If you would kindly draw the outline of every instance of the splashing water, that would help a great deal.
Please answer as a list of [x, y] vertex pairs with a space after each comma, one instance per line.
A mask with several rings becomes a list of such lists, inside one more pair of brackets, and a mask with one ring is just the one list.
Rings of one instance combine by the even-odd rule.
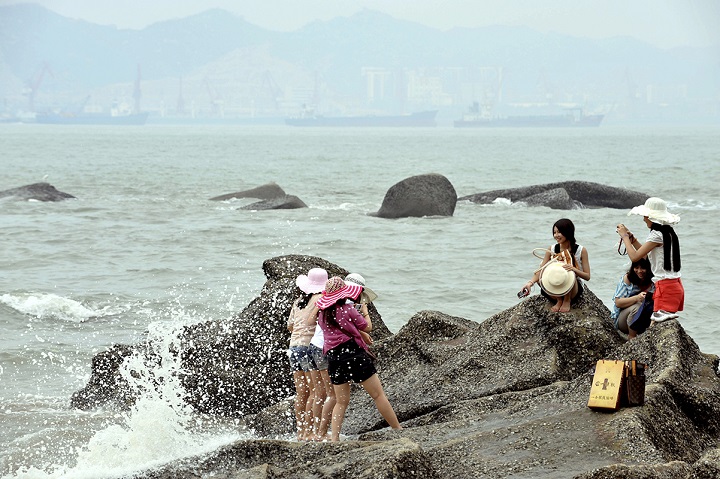
[[178, 350], [180, 342], [178, 336], [183, 327], [177, 323], [157, 322], [150, 324], [147, 343], [150, 348], [149, 352], [137, 352], [126, 359], [121, 367], [120, 373], [137, 395], [137, 400], [129, 412], [119, 416], [120, 422], [106, 427], [96, 432], [84, 446], [78, 448], [75, 465], [52, 465], [43, 470], [33, 467], [22, 467], [12, 475], [3, 478], [28, 479], [95, 479], [125, 476], [144, 470], [152, 469], [182, 458], [205, 454], [233, 441], [250, 438], [250, 433], [242, 431], [237, 424], [225, 425], [218, 422], [208, 422], [183, 401], [184, 391], [180, 379], [181, 371]]

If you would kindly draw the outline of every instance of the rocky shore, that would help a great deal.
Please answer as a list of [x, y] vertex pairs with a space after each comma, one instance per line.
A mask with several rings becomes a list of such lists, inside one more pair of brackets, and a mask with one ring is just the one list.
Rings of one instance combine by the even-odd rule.
[[[193, 457], [132, 476], [138, 478], [536, 478], [619, 479], [623, 478], [712, 479], [720, 478], [720, 382], [717, 356], [703, 353], [677, 320], [655, 325], [638, 338], [628, 342], [613, 329], [606, 306], [588, 289], [570, 313], [551, 313], [548, 302], [537, 294], [479, 323], [433, 311], [418, 311], [398, 333], [393, 335], [384, 325], [378, 311], [372, 307], [377, 364], [381, 380], [403, 426], [403, 431], [390, 431], [366, 394], [355, 389], [342, 432], [349, 437], [340, 443], [301, 443], [283, 440], [292, 430], [289, 398], [293, 391], [285, 354], [288, 335], [284, 326], [294, 292], [294, 278], [312, 267], [324, 267], [332, 274], [346, 274], [345, 270], [320, 258], [290, 255], [265, 260], [263, 267], [267, 280], [259, 296], [234, 318], [186, 327], [176, 351], [182, 361], [187, 403], [204, 414], [241, 417], [259, 439], [235, 442], [203, 457]], [[589, 410], [590, 372], [598, 359], [635, 359], [648, 364], [645, 404], [611, 413]], [[117, 371], [123, 358], [131, 354], [151, 354], [147, 344], [116, 346], [93, 359], [93, 375], [86, 387], [72, 397], [72, 406], [84, 409], [100, 407], [131, 408], [135, 398]]]

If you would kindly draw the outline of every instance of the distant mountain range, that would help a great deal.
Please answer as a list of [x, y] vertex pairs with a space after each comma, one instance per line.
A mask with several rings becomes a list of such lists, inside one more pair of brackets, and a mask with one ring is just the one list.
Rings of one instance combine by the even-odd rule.
[[[433, 108], [457, 114], [475, 100], [499, 109], [508, 104], [579, 104], [590, 108], [621, 104], [627, 113], [639, 105], [666, 104], [707, 116], [717, 115], [720, 92], [720, 66], [717, 49], [685, 48], [663, 50], [629, 37], [591, 40], [515, 27], [458, 28], [442, 31], [367, 10], [354, 15], [310, 24], [294, 32], [276, 32], [258, 27], [226, 11], [215, 9], [186, 18], [157, 23], [140, 30], [119, 29], [66, 18], [35, 4], [0, 6], [0, 86], [6, 111], [32, 108], [39, 110], [78, 108], [137, 99], [144, 109], [158, 114], [285, 115], [300, 108], [324, 108], [329, 111], [410, 110]], [[134, 86], [140, 72], [140, 98]]]

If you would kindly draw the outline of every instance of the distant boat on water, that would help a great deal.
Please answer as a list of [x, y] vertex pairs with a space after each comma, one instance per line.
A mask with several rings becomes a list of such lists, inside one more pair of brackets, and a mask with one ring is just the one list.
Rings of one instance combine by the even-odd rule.
[[373, 115], [351, 116], [326, 116], [318, 115], [306, 116], [295, 118], [288, 118], [284, 121], [287, 125], [305, 127], [436, 127], [436, 121], [435, 120], [438, 110], [429, 110], [410, 114], [396, 115]]
[[121, 114], [117, 115], [98, 113], [84, 113], [65, 113], [37, 114], [34, 122], [40, 124], [82, 125], [143, 125], [146, 123], [149, 113], [144, 112], [133, 114]]
[[455, 128], [512, 127], [599, 127], [604, 118], [604, 114], [598, 114], [586, 115], [579, 108], [569, 109], [565, 114], [545, 115], [522, 115], [501, 117], [499, 116], [491, 116], [484, 112], [481, 113], [476, 102], [470, 109], [469, 113], [464, 115], [462, 119], [454, 121]]

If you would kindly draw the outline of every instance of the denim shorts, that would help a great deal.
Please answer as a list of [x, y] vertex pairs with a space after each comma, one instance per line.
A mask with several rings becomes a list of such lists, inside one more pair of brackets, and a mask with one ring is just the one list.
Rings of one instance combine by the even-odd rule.
[[323, 353], [322, 349], [317, 346], [313, 344], [310, 344], [309, 349], [309, 354], [311, 358], [311, 369], [314, 370], [320, 370], [320, 371], [328, 369], [328, 362], [327, 358]]
[[309, 346], [293, 346], [289, 348], [288, 353], [289, 360], [292, 371], [302, 371], [307, 372], [311, 370], [311, 358], [309, 354]]

